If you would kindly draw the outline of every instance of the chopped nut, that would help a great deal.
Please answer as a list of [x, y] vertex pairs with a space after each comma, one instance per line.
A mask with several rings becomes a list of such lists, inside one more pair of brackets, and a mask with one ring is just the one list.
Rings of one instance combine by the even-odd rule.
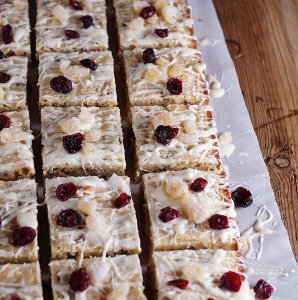
[[166, 66], [168, 63], [169, 62], [165, 59], [161, 57], [158, 57], [155, 62], [156, 65], [161, 66]]
[[20, 10], [25, 9], [25, 3], [27, 2], [19, 0], [14, 0], [13, 3], [13, 4], [15, 8]]
[[67, 25], [68, 21], [69, 15], [67, 11], [61, 4], [55, 6], [52, 13], [55, 18], [60, 21], [61, 25], [63, 26]]
[[64, 76], [69, 79], [75, 82], [75, 81], [79, 81], [83, 78], [84, 78], [90, 73], [90, 69], [88, 68], [86, 68], [80, 65], [74, 65], [66, 68], [62, 71]]
[[153, 127], [156, 128], [160, 125], [168, 126], [172, 126], [175, 125], [176, 119], [175, 121], [175, 117], [168, 112], [160, 112], [160, 113], [156, 115], [153, 119], [152, 124], [153, 122]]
[[142, 9], [148, 6], [148, 5], [147, 1], [141, 0], [139, 1], [132, 1], [133, 5], [133, 11], [137, 14], [139, 14]]
[[154, 15], [146, 19], [147, 23], [152, 24], [156, 24], [158, 20], [157, 14], [154, 14]]
[[95, 145], [92, 143], [85, 143], [84, 145], [83, 143], [82, 149], [83, 153], [87, 155], [92, 153], [93, 152], [97, 149]]
[[184, 71], [182, 67], [180, 66], [182, 65], [176, 64], [175, 64], [171, 66], [168, 71], [168, 75], [171, 77], [177, 77], [183, 74], [183, 70]]
[[188, 217], [188, 219], [192, 221], [197, 224], [203, 223], [208, 217], [208, 213], [210, 213], [210, 210], [209, 203], [205, 203], [203, 204], [196, 201], [195, 204], [192, 198], [189, 193], [189, 197], [185, 197], [183, 200], [183, 207]]
[[89, 215], [93, 212], [94, 212], [95, 208], [95, 203], [84, 201], [79, 201], [77, 205], [77, 209], [84, 214]]
[[185, 132], [190, 133], [196, 133], [197, 130], [196, 125], [194, 121], [189, 121], [189, 120], [187, 121], [183, 121], [182, 123], [183, 129], [184, 127]]
[[107, 295], [107, 300], [126, 300], [129, 291], [129, 287], [126, 285], [121, 285], [114, 289], [111, 293]]
[[128, 26], [129, 29], [136, 31], [142, 29], [144, 26], [144, 19], [140, 17], [138, 17], [134, 19], [129, 22], [127, 26]]
[[87, 108], [83, 107], [82, 106], [79, 116], [79, 118], [82, 123], [88, 123], [92, 121], [93, 121], [94, 117]]
[[156, 69], [158, 68], [151, 68], [145, 71], [145, 75], [144, 75], [147, 80], [155, 82], [161, 79], [162, 79], [161, 73]]
[[19, 141], [18, 136], [9, 128], [5, 128], [1, 130], [0, 135], [0, 142], [3, 144], [11, 144], [15, 143]]
[[184, 133], [180, 133], [177, 138], [180, 142], [190, 146], [192, 145], [196, 145], [198, 142], [197, 135], [195, 134]]
[[81, 122], [78, 118], [74, 117], [70, 118], [72, 119], [68, 119], [64, 121], [60, 124], [62, 131], [68, 134], [73, 134], [79, 132], [82, 126]]
[[67, 69], [70, 65], [70, 61], [69, 60], [65, 60], [61, 62], [59, 66], [59, 70], [63, 73], [65, 69]]
[[184, 198], [188, 193], [188, 187], [186, 183], [182, 180], [178, 178], [170, 178], [172, 179], [168, 179], [164, 185], [164, 190], [167, 196], [175, 200], [180, 200]]
[[162, 8], [165, 8], [163, 7], [167, 6], [168, 3], [167, 2], [169, 1], [165, 0], [157, 0], [154, 4], [155, 9], [156, 7], [157, 12], [161, 12]]
[[165, 21], [171, 24], [175, 23], [176, 21], [178, 10], [175, 6], [167, 5], [161, 9], [161, 14]]
[[197, 278], [201, 275], [203, 270], [198, 266], [191, 265], [183, 268], [182, 272], [184, 276], [183, 277], [190, 281], [196, 281]]
[[85, 140], [87, 143], [92, 142], [90, 143], [98, 142], [100, 138], [100, 132], [98, 130], [92, 129], [86, 133], [85, 136]]
[[81, 0], [81, 2], [85, 8], [86, 7], [88, 9], [92, 9], [93, 5], [92, 0]]

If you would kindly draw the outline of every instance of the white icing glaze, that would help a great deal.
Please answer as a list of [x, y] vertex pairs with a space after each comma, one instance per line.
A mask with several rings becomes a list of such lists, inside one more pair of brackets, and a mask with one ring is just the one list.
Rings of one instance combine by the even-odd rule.
[[[146, 100], [154, 101], [154, 103], [163, 105], [169, 103], [198, 103], [208, 99], [208, 95], [207, 84], [204, 71], [206, 66], [201, 61], [201, 55], [199, 51], [195, 49], [185, 48], [168, 48], [164, 49], [154, 49], [156, 60], [155, 64], [144, 64], [142, 56], [144, 49], [127, 50], [122, 53], [124, 58], [129, 97], [132, 105], [139, 105], [146, 104]], [[167, 89], [167, 82], [170, 77], [179, 78], [182, 82], [183, 90], [179, 96], [171, 95]]]
[[[11, 53], [16, 54], [25, 54], [29, 55], [30, 51], [30, 31], [28, 9], [28, 1], [22, 1], [2, 0], [0, 7], [0, 27], [8, 24], [12, 26], [13, 38], [12, 43], [8, 44], [3, 43], [2, 39], [0, 39], [0, 47], [1, 51], [5, 54]], [[23, 3], [17, 3], [21, 1]]]
[[[110, 51], [103, 51], [101, 52], [94, 52], [82, 53], [76, 52], [64, 54], [65, 53], [44, 53], [40, 55], [39, 74], [40, 97], [42, 105], [56, 105], [61, 106], [82, 105], [111, 106], [116, 106], [117, 102], [116, 89], [115, 85], [113, 59]], [[69, 62], [73, 66], [79, 66], [88, 71], [88, 74], [79, 80], [73, 80], [66, 74], [64, 74], [67, 78], [72, 80], [72, 91], [67, 94], [62, 94], [55, 91], [50, 87], [50, 80], [54, 77], [63, 75], [63, 74], [59, 68], [62, 64]], [[84, 59], [90, 59], [97, 63], [97, 69], [94, 71], [90, 71], [90, 69], [82, 67], [79, 62]]]
[[13, 56], [8, 58], [4, 58], [0, 60], [0, 72], [5, 72], [11, 76], [10, 80], [6, 83], [0, 83], [0, 110], [14, 110], [26, 107], [26, 93], [27, 75], [27, 71], [28, 59], [24, 57]]
[[8, 243], [8, 235], [17, 227], [15, 223], [20, 220], [20, 216], [25, 216], [30, 214], [33, 222], [30, 224], [23, 225], [17, 224], [20, 226], [29, 226], [36, 229], [37, 219], [37, 208], [36, 185], [33, 179], [24, 179], [23, 180], [13, 181], [8, 181], [6, 182], [0, 181], [0, 215], [2, 222], [2, 228], [0, 232], [0, 260], [10, 262], [21, 260], [36, 260], [38, 253], [37, 238], [31, 243], [22, 247], [14, 247]]
[[[119, 108], [103, 109], [92, 107], [83, 108], [77, 107], [59, 108], [45, 107], [41, 110], [42, 120], [42, 134], [43, 136], [42, 143], [44, 147], [43, 156], [43, 162], [44, 172], [50, 171], [54, 168], [73, 167], [77, 168], [108, 169], [114, 168], [125, 169], [125, 161], [120, 116]], [[66, 134], [62, 131], [60, 125], [63, 121], [73, 117], [80, 117], [82, 125], [79, 131], [86, 137], [84, 143], [90, 143], [88, 135], [92, 132], [96, 131], [98, 135], [94, 141], [92, 141], [95, 147], [92, 152], [87, 153], [82, 150], [74, 154], [67, 153], [63, 146], [62, 139]], [[88, 121], [84, 120], [82, 116], [82, 112], [86, 113]]]
[[211, 46], [213, 47], [221, 41], [219, 40], [215, 40], [211, 38], [207, 37], [205, 37], [199, 40], [199, 46]]
[[[143, 176], [145, 198], [147, 202], [151, 227], [150, 227], [154, 245], [155, 248], [170, 246], [172, 249], [181, 245], [189, 244], [191, 246], [195, 246], [198, 241], [208, 247], [213, 247], [217, 243], [222, 243], [229, 247], [231, 243], [235, 243], [239, 238], [239, 233], [235, 219], [236, 215], [233, 202], [230, 198], [229, 190], [227, 180], [223, 175], [191, 169], [187, 170], [147, 174]], [[216, 214], [227, 215], [230, 219], [230, 228], [222, 230], [214, 230], [210, 229], [207, 221], [211, 216]], [[182, 212], [182, 216], [166, 223], [162, 222], [158, 217], [161, 209], [169, 206]], [[204, 191], [197, 193], [189, 190], [189, 186], [193, 181], [199, 177], [204, 178], [208, 183]], [[197, 218], [190, 220], [192, 214]], [[171, 189], [171, 183], [174, 185]]]
[[[80, 50], [104, 50], [108, 49], [108, 38], [106, 30], [106, 9], [104, 0], [93, 0], [91, 9], [89, 5], [85, 5], [84, 10], [74, 10], [69, 4], [69, 0], [56, 0], [52, 1], [44, 0], [38, 0], [38, 11], [36, 27], [37, 33], [37, 51], [40, 53], [46, 51], [55, 51], [62, 52]], [[56, 14], [55, 8], [59, 3], [65, 8], [64, 15], [70, 16], [63, 22], [62, 26], [60, 19], [54, 17], [53, 12]], [[86, 15], [92, 16], [95, 26], [92, 26], [87, 29], [84, 29], [80, 18]], [[81, 36], [77, 39], [70, 39], [65, 36], [64, 31], [66, 29], [76, 30]]]
[[228, 131], [219, 135], [218, 139], [218, 143], [219, 151], [221, 158], [228, 158], [231, 156], [235, 149], [235, 145], [231, 143], [232, 139], [232, 137], [231, 132], [228, 132]]
[[[121, 251], [136, 252], [140, 252], [140, 244], [134, 207], [132, 200], [124, 208], [116, 209], [113, 206], [113, 202], [122, 192], [130, 195], [129, 182], [129, 177], [121, 177], [114, 174], [108, 181], [97, 177], [71, 177], [48, 179], [46, 181], [46, 199], [50, 224], [50, 235], [52, 247], [52, 253], [54, 257], [58, 256], [62, 257], [69, 253], [71, 255], [75, 255], [81, 252], [83, 256], [98, 255], [102, 255], [104, 251], [110, 254], [114, 254]], [[56, 217], [62, 210], [70, 208], [75, 209], [82, 215], [83, 221], [81, 226], [72, 228], [63, 227], [56, 225]], [[59, 201], [56, 196], [56, 189], [58, 185], [67, 182], [71, 182], [79, 187], [76, 196], [64, 202]], [[86, 241], [85, 247], [83, 252], [83, 246]]]
[[212, 75], [208, 75], [206, 76], [208, 83], [209, 81], [209, 91], [210, 97], [218, 98], [223, 96], [224, 95], [226, 91], [225, 89], [221, 87], [221, 83]]
[[[120, 0], [115, 0], [114, 4], [116, 11], [120, 43], [121, 48], [125, 49], [138, 48], [149, 48], [147, 47], [160, 48], [169, 46], [172, 47], [176, 47], [180, 46], [185, 47], [196, 47], [196, 39], [193, 35], [192, 29], [193, 21], [190, 17], [191, 7], [186, 5], [186, 1], [172, 2], [163, 7], [157, 11], [157, 18], [155, 16], [144, 21], [142, 27], [140, 21], [136, 27], [135, 20], [139, 18], [139, 13], [143, 7], [156, 4], [156, 1], [146, 1]], [[167, 28], [169, 31], [169, 35], [165, 38], [158, 37], [153, 31], [160, 28], [162, 29]], [[137, 8], [137, 12], [133, 10], [133, 7]], [[132, 27], [131, 22], [134, 22]], [[139, 3], [141, 5], [135, 5]]]
[[[214, 250], [199, 250], [195, 251], [191, 250], [185, 250], [183, 251], [155, 252], [153, 255], [155, 270], [155, 276], [157, 280], [158, 296], [158, 300], [179, 300], [189, 300], [193, 299], [200, 300], [205, 300], [210, 298], [220, 300], [232, 299], [235, 300], [250, 300], [255, 299], [253, 290], [250, 290], [247, 280], [243, 279], [240, 291], [236, 293], [219, 288], [218, 280], [225, 272], [232, 271], [242, 274], [243, 266], [241, 260], [238, 256], [237, 252], [232, 251]], [[178, 289], [167, 284], [170, 281], [181, 277], [188, 280], [189, 284], [185, 290]]]
[[[160, 170], [167, 168], [174, 168], [178, 165], [185, 164], [186, 159], [190, 160], [185, 167], [190, 167], [190, 164], [201, 164], [206, 168], [215, 169], [219, 162], [216, 157], [217, 149], [216, 138], [212, 139], [211, 136], [216, 137], [215, 121], [211, 118], [211, 108], [207, 106], [192, 105], [184, 106], [171, 105], [166, 107], [155, 106], [153, 107], [132, 107], [132, 124], [136, 140], [139, 163], [140, 169], [144, 171], [156, 171], [155, 166], [159, 166]], [[153, 125], [154, 117], [163, 112], [168, 112], [176, 120], [173, 126], [179, 128], [179, 132], [177, 137], [173, 139], [169, 145], [163, 145], [157, 142], [154, 136], [155, 129]], [[185, 130], [183, 126], [187, 121], [191, 122], [196, 128], [195, 133], [191, 135], [192, 145], [179, 141], [179, 135]]]

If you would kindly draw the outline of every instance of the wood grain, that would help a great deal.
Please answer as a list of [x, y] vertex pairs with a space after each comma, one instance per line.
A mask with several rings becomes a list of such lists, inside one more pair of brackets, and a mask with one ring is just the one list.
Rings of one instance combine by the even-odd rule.
[[298, 262], [298, 124], [298, 82], [297, 78], [298, 20], [298, 1], [292, 0], [213, 0], [232, 57], [239, 77], [241, 87], [261, 148], [263, 156], [269, 170], [272, 184], [278, 203], [284, 223], [288, 231], [293, 250]]

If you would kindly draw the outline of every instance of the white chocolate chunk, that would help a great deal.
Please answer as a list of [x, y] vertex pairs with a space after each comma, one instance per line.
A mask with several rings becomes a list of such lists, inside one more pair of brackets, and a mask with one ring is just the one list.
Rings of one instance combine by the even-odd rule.
[[143, 28], [144, 26], [144, 19], [140, 17], [138, 17], [134, 19], [129, 22], [127, 26], [128, 26], [128, 28], [132, 30], [137, 31]]
[[18, 136], [9, 128], [5, 128], [1, 130], [0, 135], [0, 142], [3, 144], [12, 144], [18, 142], [19, 140]]
[[126, 300], [129, 290], [129, 286], [124, 284], [120, 286], [119, 286], [113, 290], [109, 295], [108, 293], [107, 300]]
[[174, 6], [167, 5], [161, 9], [161, 14], [165, 21], [171, 24], [175, 23], [176, 21], [177, 16], [178, 12], [178, 9]]
[[38, 225], [37, 222], [36, 214], [34, 212], [30, 211], [28, 212], [19, 212], [17, 215], [17, 222], [20, 227], [27, 226], [31, 227], [35, 229], [36, 229]]
[[82, 146], [82, 150], [84, 154], [89, 155], [87, 154], [91, 154], [97, 150], [96, 146], [92, 143], [84, 143]]
[[74, 65], [68, 67], [63, 70], [63, 75], [69, 79], [76, 82], [77, 81], [79, 81], [86, 77], [90, 72], [90, 69], [79, 65]]
[[90, 231], [94, 231], [96, 232], [100, 231], [105, 228], [106, 224], [106, 222], [104, 218], [99, 214], [94, 213], [94, 214], [88, 216], [85, 221], [86, 222], [86, 226]]
[[188, 187], [184, 181], [179, 178], [176, 178], [174, 177], [167, 180], [164, 186], [164, 190], [167, 196], [172, 199], [177, 200], [181, 200], [187, 195], [188, 191]]
[[13, 3], [13, 4], [15, 7], [15, 8], [20, 10], [25, 9], [26, 3], [25, 5], [25, 1], [18, 0], [14, 0]]
[[109, 272], [110, 270], [110, 265], [109, 263], [104, 261], [94, 260], [93, 262], [88, 265], [87, 270], [91, 280], [92, 285], [97, 286], [101, 285], [102, 283], [102, 282]]
[[55, 6], [52, 13], [55, 18], [60, 21], [61, 25], [63, 26], [67, 25], [68, 21], [69, 15], [67, 11], [61, 4]]
[[153, 127], [156, 128], [160, 125], [168, 126], [172, 126], [174, 125], [176, 120], [175, 119], [174, 115], [169, 113], [170, 112], [160, 112], [154, 117], [152, 123], [153, 123]]
[[231, 132], [224, 132], [219, 136], [218, 141], [219, 150], [221, 157], [229, 158], [231, 156], [235, 149], [235, 145], [231, 143], [232, 139]]
[[74, 134], [78, 132], [79, 132], [82, 127], [81, 121], [77, 118], [76, 117], [72, 117], [72, 118], [66, 120], [61, 123], [60, 126], [63, 131], [64, 132], [68, 134]]

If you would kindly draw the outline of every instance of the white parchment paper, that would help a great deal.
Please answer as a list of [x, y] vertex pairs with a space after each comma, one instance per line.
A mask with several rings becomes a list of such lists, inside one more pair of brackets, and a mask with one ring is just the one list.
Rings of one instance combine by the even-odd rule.
[[[207, 37], [218, 42], [213, 46], [201, 46], [200, 49], [202, 53], [204, 62], [207, 66], [206, 74], [215, 74], [217, 79], [222, 78], [222, 87], [227, 89], [231, 87], [229, 92], [220, 98], [213, 99], [210, 104], [214, 109], [217, 126], [219, 134], [226, 131], [231, 131], [233, 138], [232, 142], [237, 147], [229, 160], [225, 159], [224, 163], [229, 166], [231, 187], [243, 186], [249, 189], [254, 197], [254, 204], [248, 208], [237, 209], [239, 225], [241, 232], [253, 225], [256, 220], [256, 214], [260, 206], [265, 205], [273, 214], [273, 221], [265, 226], [275, 232], [273, 234], [264, 236], [262, 256], [259, 260], [247, 261], [248, 266], [255, 270], [255, 275], [249, 277], [252, 285], [260, 278], [267, 280], [277, 289], [271, 299], [298, 299], [298, 269], [289, 241], [288, 235], [282, 222], [279, 211], [270, 182], [269, 175], [260, 150], [257, 138], [255, 133], [243, 98], [234, 66], [226, 45], [223, 33], [211, 0], [190, 0], [189, 2], [193, 9], [192, 15], [194, 20], [195, 35], [200, 39]], [[284, 272], [289, 273], [287, 277], [279, 275]], [[258, 248], [258, 242], [254, 245]]]

